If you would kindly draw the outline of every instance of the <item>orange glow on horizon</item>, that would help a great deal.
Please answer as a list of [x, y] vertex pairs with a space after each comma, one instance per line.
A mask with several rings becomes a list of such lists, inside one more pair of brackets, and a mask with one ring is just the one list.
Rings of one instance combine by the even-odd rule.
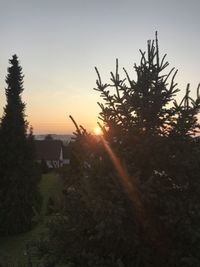
[[[36, 134], [59, 134], [63, 135], [68, 134], [74, 134], [72, 133], [76, 130], [73, 123], [67, 118], [65, 121], [65, 119], [53, 118], [52, 117], [45, 120], [45, 118], [41, 116], [41, 119], [37, 117], [38, 118], [28, 118], [27, 121], [29, 122], [29, 126], [32, 126], [33, 128], [33, 133]], [[87, 120], [85, 118], [83, 119], [82, 119], [80, 124], [89, 132], [93, 132], [93, 133], [98, 134], [95, 130], [94, 132], [96, 122], [95, 120], [88, 120], [85, 122], [83, 122]]]

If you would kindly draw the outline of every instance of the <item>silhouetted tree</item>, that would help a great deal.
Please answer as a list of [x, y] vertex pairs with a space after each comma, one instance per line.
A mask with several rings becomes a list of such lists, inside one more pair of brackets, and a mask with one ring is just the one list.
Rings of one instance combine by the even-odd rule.
[[50, 141], [54, 140], [53, 139], [52, 135], [51, 134], [47, 134], [44, 139]]
[[[190, 260], [199, 264], [200, 260], [197, 256], [199, 237], [195, 234], [199, 231], [196, 223], [199, 219], [200, 214], [197, 210], [198, 194], [200, 187], [199, 177], [200, 169], [200, 158], [199, 151], [193, 137], [200, 128], [197, 115], [200, 109], [200, 86], [197, 87], [197, 96], [195, 100], [190, 97], [189, 85], [187, 86], [185, 95], [179, 105], [175, 99], [178, 90], [177, 85], [174, 81], [177, 72], [172, 69], [166, 74], [163, 72], [169, 64], [165, 60], [166, 55], [160, 60], [157, 36], [154, 42], [148, 41], [147, 54], [141, 51], [141, 59], [140, 64], [134, 66], [136, 73], [136, 80], [132, 79], [125, 69], [126, 79], [120, 77], [118, 71], [118, 60], [116, 64], [116, 72], [111, 74], [111, 84], [103, 84], [97, 68], [98, 77], [96, 90], [100, 92], [106, 104], [99, 104], [101, 108], [100, 118], [104, 124], [104, 136], [110, 146], [121, 160], [131, 177], [130, 182], [138, 188], [140, 197], [146, 211], [152, 213], [146, 217], [147, 224], [143, 225], [143, 233], [153, 246], [157, 243], [166, 255], [160, 254], [160, 263], [158, 257], [153, 265], [161, 266], [167, 264], [171, 266], [179, 266]], [[139, 214], [142, 218], [144, 214]]]
[[174, 81], [177, 70], [171, 69], [166, 75], [162, 73], [168, 65], [163, 56], [160, 60], [157, 35], [155, 41], [149, 41], [147, 47], [147, 54], [141, 51], [141, 60], [139, 65], [135, 65], [136, 80], [131, 79], [125, 68], [125, 78], [120, 78], [118, 71], [118, 60], [115, 73], [111, 73], [111, 83], [103, 83], [97, 69], [98, 78], [96, 91], [100, 92], [105, 104], [99, 104], [101, 109], [100, 118], [103, 122], [102, 129], [103, 137], [99, 139], [92, 137], [82, 126], [78, 126], [72, 118], [76, 128], [75, 139], [73, 146], [75, 167], [75, 171], [66, 177], [66, 187], [64, 191], [66, 201], [63, 216], [56, 217], [49, 225], [49, 235], [43, 244], [43, 249], [54, 264], [60, 262], [71, 263], [75, 266], [121, 267], [138, 266], [154, 267], [173, 266], [200, 266], [200, 240], [199, 235], [200, 205], [198, 200], [200, 187], [199, 177], [200, 169], [200, 152], [199, 147], [192, 137], [199, 128], [197, 117], [200, 107], [199, 86], [196, 100], [190, 99], [188, 86], [183, 101], [179, 104], [174, 100], [178, 90]]
[[31, 229], [32, 221], [35, 213], [39, 208], [41, 200], [38, 189], [38, 184], [40, 176], [34, 161], [34, 148], [32, 130], [31, 128], [29, 135], [27, 132], [28, 123], [25, 119], [25, 104], [22, 102], [21, 95], [23, 91], [23, 78], [22, 69], [15, 54], [10, 61], [11, 66], [8, 69], [8, 74], [6, 78], [7, 87], [6, 90], [6, 98], [7, 102], [5, 107], [3, 116], [1, 121], [0, 140], [0, 235], [15, 234]]

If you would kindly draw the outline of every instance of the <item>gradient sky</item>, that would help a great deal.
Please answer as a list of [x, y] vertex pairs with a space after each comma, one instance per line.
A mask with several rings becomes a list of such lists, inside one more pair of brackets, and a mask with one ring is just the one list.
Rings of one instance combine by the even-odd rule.
[[142, 0], [50, 0], [0, 0], [0, 117], [5, 103], [5, 77], [7, 72], [8, 60], [14, 53], [18, 55], [25, 76], [23, 98], [27, 105], [26, 109], [27, 119], [34, 128], [34, 133], [72, 133], [73, 125], [68, 117], [70, 113], [79, 124], [83, 124], [90, 132], [96, 125], [99, 109], [96, 102], [100, 100], [98, 92], [93, 90], [96, 84], [96, 74], [93, 67], [98, 66], [103, 81], [109, 82], [109, 72], [115, 69], [115, 58], [119, 59], [120, 68], [124, 67], [132, 73], [132, 77], [135, 77], [132, 67], [134, 63], [139, 63], [140, 56], [139, 49], [146, 50], [146, 41], [153, 38], [156, 30], [158, 30], [160, 50], [161, 54], [167, 53], [170, 67], [175, 67], [179, 70], [176, 80], [182, 92], [181, 97], [187, 83], [191, 83], [192, 96], [195, 96], [196, 88], [200, 80], [200, 0]]

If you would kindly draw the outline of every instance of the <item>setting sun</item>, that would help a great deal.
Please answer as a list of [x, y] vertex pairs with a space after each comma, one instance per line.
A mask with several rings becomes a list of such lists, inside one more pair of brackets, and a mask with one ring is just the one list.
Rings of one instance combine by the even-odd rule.
[[101, 128], [97, 126], [94, 130], [94, 134], [97, 135], [101, 135], [102, 133], [102, 132]]

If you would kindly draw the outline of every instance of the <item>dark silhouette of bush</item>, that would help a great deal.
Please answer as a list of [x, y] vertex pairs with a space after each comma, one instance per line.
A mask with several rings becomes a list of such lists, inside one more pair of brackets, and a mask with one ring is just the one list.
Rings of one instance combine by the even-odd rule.
[[48, 173], [49, 169], [49, 168], [45, 160], [43, 159], [42, 159], [40, 164], [41, 172], [44, 174]]

